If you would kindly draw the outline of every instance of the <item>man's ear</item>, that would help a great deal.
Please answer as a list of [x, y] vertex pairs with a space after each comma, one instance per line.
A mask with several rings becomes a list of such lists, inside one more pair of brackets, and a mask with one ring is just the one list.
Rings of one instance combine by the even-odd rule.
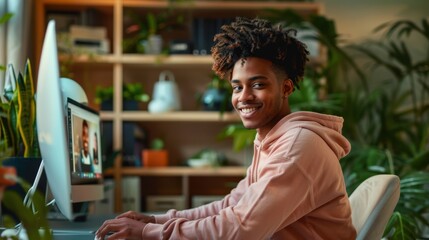
[[291, 79], [287, 78], [283, 80], [283, 95], [284, 97], [288, 97], [293, 91], [294, 87], [294, 85]]

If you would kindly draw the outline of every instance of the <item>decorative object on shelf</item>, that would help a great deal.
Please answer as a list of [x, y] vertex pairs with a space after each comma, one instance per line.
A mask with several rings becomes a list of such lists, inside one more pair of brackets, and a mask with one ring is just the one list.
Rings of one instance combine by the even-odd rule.
[[216, 75], [212, 74], [212, 79], [205, 92], [202, 94], [201, 101], [204, 110], [209, 111], [219, 111], [222, 113], [226, 111], [231, 111], [233, 108], [231, 102], [231, 98], [232, 90], [230, 84], [225, 80], [221, 79]]
[[164, 147], [164, 142], [161, 138], [156, 138], [152, 140], [150, 149], [145, 149], [142, 151], [142, 155], [143, 167], [159, 167], [168, 166], [169, 161], [168, 156], [168, 152]]
[[159, 113], [173, 111], [181, 109], [181, 104], [179, 90], [177, 85], [175, 81], [174, 74], [170, 71], [161, 71], [159, 78], [159, 81], [155, 83], [153, 93], [152, 99], [148, 106], [149, 112], [154, 113]]
[[221, 153], [211, 149], [204, 149], [199, 152], [187, 160], [186, 162], [188, 166], [193, 167], [199, 168], [202, 167], [217, 167], [226, 165], [227, 161], [225, 155]]
[[[123, 90], [122, 94], [123, 100], [123, 110], [138, 110], [138, 102], [148, 102], [150, 98], [148, 94], [146, 93], [142, 84], [140, 83], [125, 83], [123, 86]], [[113, 110], [113, 86], [105, 87], [97, 86], [96, 91], [96, 97], [95, 102], [101, 105], [101, 110]]]
[[98, 26], [100, 27], [77, 25], [71, 25], [69, 30], [70, 38], [71, 45], [74, 51], [85, 53], [90, 53], [105, 54], [109, 53], [110, 49], [110, 43], [107, 37], [107, 29], [104, 27]]
[[193, 44], [191, 41], [182, 40], [171, 40], [169, 46], [169, 53], [172, 54], [193, 54], [193, 49], [194, 51]]

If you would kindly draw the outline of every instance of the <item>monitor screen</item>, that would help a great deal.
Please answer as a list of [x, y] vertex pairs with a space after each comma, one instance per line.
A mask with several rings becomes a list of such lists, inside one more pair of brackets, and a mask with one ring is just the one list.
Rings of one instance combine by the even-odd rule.
[[75, 184], [93, 182], [99, 182], [102, 178], [102, 167], [100, 135], [100, 118], [98, 112], [72, 99], [68, 98], [67, 102], [68, 134], [71, 176], [71, 183]]

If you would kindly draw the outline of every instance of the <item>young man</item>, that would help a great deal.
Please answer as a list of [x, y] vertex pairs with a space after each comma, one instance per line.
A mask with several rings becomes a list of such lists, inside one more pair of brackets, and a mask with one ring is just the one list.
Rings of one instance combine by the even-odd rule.
[[211, 51], [215, 62], [212, 69], [220, 76], [229, 80], [233, 89], [232, 104], [240, 116], [245, 127], [257, 129], [257, 134], [254, 144], [254, 156], [246, 176], [231, 193], [222, 200], [196, 208], [182, 211], [170, 210], [164, 215], [148, 216], [133, 212], [128, 212], [104, 223], [97, 232], [97, 237], [104, 237], [108, 232], [113, 232], [109, 239], [129, 238], [134, 239], [313, 239], [355, 239], [356, 233], [351, 220], [351, 211], [339, 160], [350, 151], [350, 144], [341, 134], [343, 119], [339, 117], [309, 112], [291, 112], [287, 99], [302, 78], [308, 53], [303, 44], [291, 36], [292, 32], [273, 27], [269, 22], [259, 19], [238, 18], [230, 25], [223, 26], [222, 32], [215, 36], [215, 44]]
[[82, 140], [80, 158], [80, 171], [83, 172], [93, 172], [92, 165], [92, 159], [89, 150], [89, 126], [87, 121], [83, 119], [82, 126], [82, 134], [81, 136]]

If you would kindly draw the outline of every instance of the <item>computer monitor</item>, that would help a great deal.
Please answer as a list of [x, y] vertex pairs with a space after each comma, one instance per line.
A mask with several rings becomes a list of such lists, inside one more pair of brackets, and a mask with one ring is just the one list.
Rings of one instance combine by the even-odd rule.
[[[96, 119], [87, 108], [82, 107], [82, 103], [87, 103], [87, 98], [82, 88], [75, 82], [69, 79], [62, 79], [59, 75], [59, 67], [56, 38], [55, 23], [52, 19], [48, 24], [42, 49], [38, 73], [37, 86], [36, 112], [37, 124], [38, 138], [45, 171], [48, 183], [49, 189], [59, 210], [67, 219], [72, 220], [76, 217], [73, 210], [73, 203], [94, 201], [104, 198], [103, 184], [103, 180], [101, 176], [102, 163], [101, 159], [99, 139], [97, 139], [98, 143], [98, 157], [99, 161], [93, 172], [75, 171], [73, 158], [74, 152], [69, 150], [70, 144], [70, 140], [67, 126], [69, 109], [72, 117], [84, 119], [87, 118], [92, 121], [92, 132], [98, 132], [99, 126]], [[76, 104], [70, 103], [73, 101], [67, 99], [73, 99]]]

